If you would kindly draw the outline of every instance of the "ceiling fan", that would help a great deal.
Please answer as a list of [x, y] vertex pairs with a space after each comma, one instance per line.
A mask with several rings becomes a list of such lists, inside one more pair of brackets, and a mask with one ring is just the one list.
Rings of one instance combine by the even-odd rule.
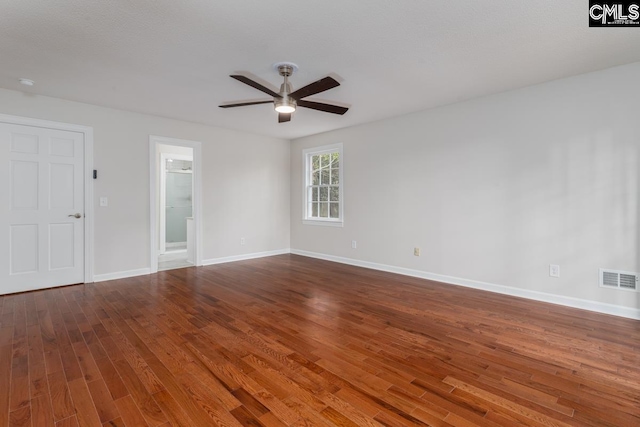
[[340, 85], [340, 83], [331, 77], [326, 77], [309, 84], [293, 92], [288, 79], [298, 68], [295, 64], [286, 62], [274, 64], [274, 68], [278, 70], [279, 74], [284, 77], [284, 81], [278, 93], [243, 75], [229, 75], [233, 78], [265, 93], [272, 96], [272, 100], [236, 102], [227, 104], [220, 105], [221, 108], [227, 108], [261, 104], [273, 103], [276, 111], [278, 112], [278, 122], [281, 123], [290, 121], [292, 113], [299, 107], [303, 107], [325, 112], [342, 115], [348, 111], [348, 108], [336, 105], [306, 100], [304, 98], [329, 90]]

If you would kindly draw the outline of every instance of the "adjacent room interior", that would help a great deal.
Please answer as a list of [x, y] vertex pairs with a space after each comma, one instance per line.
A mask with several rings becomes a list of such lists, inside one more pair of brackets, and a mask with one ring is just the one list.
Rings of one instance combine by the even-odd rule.
[[113, 1], [106, 2], [15, 0], [1, 4], [0, 77], [0, 257], [0, 426], [640, 426], [640, 131], [640, 31], [633, 7], [614, 10], [618, 26], [596, 28], [599, 2], [446, 2], [302, 2]]

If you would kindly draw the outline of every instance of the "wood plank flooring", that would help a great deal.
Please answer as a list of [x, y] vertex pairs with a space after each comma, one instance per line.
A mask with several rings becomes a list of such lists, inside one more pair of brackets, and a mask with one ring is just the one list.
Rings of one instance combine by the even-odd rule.
[[0, 427], [7, 426], [408, 426], [640, 426], [640, 322], [291, 255], [212, 266], [168, 271], [153, 275], [0, 297]]

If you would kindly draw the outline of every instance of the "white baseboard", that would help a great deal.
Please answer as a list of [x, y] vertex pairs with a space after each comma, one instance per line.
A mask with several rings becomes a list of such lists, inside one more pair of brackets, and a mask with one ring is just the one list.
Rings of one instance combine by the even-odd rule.
[[186, 247], [187, 243], [186, 241], [184, 242], [166, 242], [165, 245], [166, 248], [181, 247]]
[[[277, 255], [288, 254], [290, 253], [290, 249], [286, 248], [286, 249], [277, 250], [246, 254], [203, 260], [202, 265], [204, 266], [224, 263], [245, 260], [253, 259]], [[96, 275], [94, 275], [94, 282], [100, 282], [151, 274], [150, 268], [143, 268], [140, 269], [118, 272]]]
[[225, 263], [246, 260], [279, 255], [292, 253], [291, 252], [290, 248], [284, 249], [269, 251], [246, 254], [209, 259], [201, 261], [203, 266]]
[[132, 277], [146, 275], [150, 274], [151, 272], [150, 268], [144, 268], [140, 269], [126, 271], [118, 272], [104, 274], [94, 275], [94, 282], [100, 282], [119, 279]]
[[534, 300], [576, 308], [633, 319], [640, 320], [640, 309], [632, 308], [582, 299], [511, 287], [473, 280], [454, 277], [417, 270], [399, 267], [342, 257], [294, 249], [290, 249], [292, 254], [321, 259], [361, 267], [415, 277], [456, 285]]

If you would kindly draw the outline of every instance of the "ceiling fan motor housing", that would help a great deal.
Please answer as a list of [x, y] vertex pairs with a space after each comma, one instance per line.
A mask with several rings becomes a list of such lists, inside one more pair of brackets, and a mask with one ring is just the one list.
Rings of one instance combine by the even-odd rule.
[[292, 92], [291, 88], [291, 84], [288, 81], [281, 84], [279, 94], [284, 97], [291, 93]]
[[289, 113], [295, 111], [297, 104], [296, 100], [288, 96], [289, 91], [285, 92], [281, 88], [280, 94], [283, 96], [280, 98], [274, 98], [274, 103], [276, 111], [280, 112]]
[[284, 81], [281, 85], [279, 94], [282, 98], [274, 98], [274, 104], [276, 111], [283, 113], [290, 113], [294, 112], [297, 106], [297, 101], [288, 95], [292, 92], [291, 85], [288, 81], [288, 77], [292, 75], [295, 70], [293, 64], [285, 64], [287, 63], [278, 65], [279, 74], [284, 77]]

